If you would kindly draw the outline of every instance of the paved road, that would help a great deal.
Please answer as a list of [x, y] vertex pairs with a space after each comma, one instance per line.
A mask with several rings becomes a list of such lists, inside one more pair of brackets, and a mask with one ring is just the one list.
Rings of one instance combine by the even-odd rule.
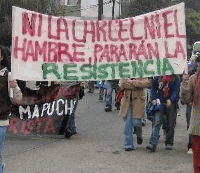
[[143, 130], [144, 141], [142, 145], [135, 144], [136, 150], [129, 152], [125, 152], [123, 148], [123, 127], [124, 123], [121, 117], [118, 116], [118, 111], [114, 110], [108, 113], [103, 111], [105, 102], [97, 102], [98, 93], [97, 89], [94, 94], [87, 94], [80, 102], [76, 114], [76, 121], [78, 128], [78, 134], [69, 139], [65, 139], [61, 136], [26, 137], [12, 136], [7, 136], [4, 149], [4, 161], [6, 165], [5, 173], [192, 173], [192, 156], [188, 156], [186, 153], [186, 148], [188, 137], [186, 133], [185, 112], [185, 108], [181, 106], [181, 115], [177, 120], [174, 150], [169, 152], [165, 150], [163, 137], [161, 136], [158, 149], [155, 153], [149, 153], [145, 148], [149, 138], [151, 130], [151, 125], [148, 121]]

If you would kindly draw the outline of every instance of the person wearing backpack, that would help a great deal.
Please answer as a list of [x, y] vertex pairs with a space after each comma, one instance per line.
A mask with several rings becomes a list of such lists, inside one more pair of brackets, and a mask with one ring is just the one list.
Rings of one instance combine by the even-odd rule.
[[175, 126], [174, 126], [176, 119], [176, 110], [175, 112], [178, 96], [179, 98], [180, 82], [180, 77], [177, 75], [172, 74], [174, 75], [168, 75], [160, 77], [154, 77], [151, 90], [151, 101], [152, 105], [157, 105], [158, 101], [159, 101], [160, 108], [159, 110], [155, 112], [154, 117], [152, 124], [152, 132], [149, 140], [149, 144], [145, 147], [149, 150], [153, 152], [156, 150], [159, 138], [159, 132], [162, 124], [163, 124], [166, 130], [166, 137], [165, 144], [166, 150], [172, 150], [174, 142], [174, 140]]

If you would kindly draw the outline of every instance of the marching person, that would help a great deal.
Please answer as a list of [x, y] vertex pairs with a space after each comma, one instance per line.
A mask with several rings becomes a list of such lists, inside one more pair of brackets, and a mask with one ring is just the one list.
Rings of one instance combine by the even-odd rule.
[[166, 135], [165, 144], [166, 150], [172, 150], [174, 141], [174, 139], [175, 123], [177, 115], [176, 114], [176, 108], [177, 100], [179, 96], [180, 84], [180, 79], [178, 75], [165, 75], [167, 76], [158, 77], [154, 77], [151, 90], [151, 99], [152, 105], [158, 105], [158, 101], [160, 106], [160, 109], [155, 112], [154, 118], [152, 124], [152, 131], [149, 143], [146, 148], [151, 151], [155, 152], [158, 143], [160, 127], [164, 122], [164, 124], [166, 131]]
[[95, 81], [89, 81], [88, 84], [88, 93], [94, 93], [94, 88], [95, 90], [94, 84], [95, 86]]
[[181, 101], [185, 103], [189, 103], [192, 102], [192, 110], [191, 114], [189, 127], [188, 131], [189, 133], [192, 137], [192, 141], [193, 161], [193, 165], [194, 173], [200, 173], [200, 105], [199, 107], [200, 103], [200, 58], [198, 55], [196, 58], [196, 64], [197, 68], [196, 69], [196, 73], [192, 75], [189, 78], [188, 74], [183, 74], [181, 88], [180, 93]]
[[[112, 100], [113, 90], [115, 90], [115, 95], [117, 94], [120, 88], [119, 85], [119, 80], [107, 80], [106, 85], [106, 97], [105, 110], [104, 108], [105, 112], [111, 112], [112, 110]], [[117, 110], [121, 109], [118, 107], [117, 107], [116, 106]]]
[[[192, 107], [192, 100], [188, 100], [190, 101], [187, 103], [185, 102], [184, 104], [185, 99], [184, 101], [184, 96], [182, 101], [182, 97], [180, 97], [181, 104], [186, 105], [186, 117], [187, 131], [189, 128], [191, 115]], [[186, 79], [185, 82], [187, 82], [188, 85], [188, 81], [189, 77], [193, 75], [194, 73], [195, 75], [196, 70], [195, 59], [194, 61], [191, 65], [191, 63], [188, 63], [188, 75], [186, 76], [187, 75], [183, 76], [188, 78], [184, 78]], [[188, 155], [192, 155], [193, 154], [192, 147], [192, 138], [190, 134], [189, 135], [189, 140], [187, 146], [188, 149], [187, 152]], [[200, 56], [200, 55], [197, 51], [196, 57], [199, 56]]]
[[10, 59], [4, 55], [4, 50], [2, 46], [0, 46], [0, 92], [1, 90], [0, 99], [0, 106], [1, 104], [0, 111], [0, 173], [2, 173], [3, 168], [4, 170], [5, 165], [6, 164], [2, 163], [2, 154], [3, 144], [5, 140], [5, 138], [7, 127], [9, 124], [9, 115], [11, 112], [11, 102], [13, 102], [18, 103], [22, 98], [22, 94], [20, 89], [17, 84], [17, 81], [8, 79], [8, 75], [10, 70]]
[[101, 80], [103, 81], [97, 81], [97, 87], [99, 87], [99, 96], [98, 101], [103, 101], [105, 96], [106, 99], [106, 93], [105, 95], [106, 90], [105, 92], [106, 89], [105, 80]]
[[129, 151], [134, 150], [133, 137], [134, 130], [137, 137], [137, 144], [141, 145], [143, 141], [142, 134], [142, 119], [144, 115], [145, 101], [145, 93], [144, 88], [146, 88], [150, 86], [152, 81], [151, 79], [145, 78], [139, 78], [137, 79], [124, 79], [120, 80], [121, 89], [122, 88], [124, 88], [124, 94], [122, 98], [121, 103], [119, 114], [120, 115], [124, 118], [125, 125], [124, 128], [124, 136], [125, 134], [124, 145], [125, 151]]

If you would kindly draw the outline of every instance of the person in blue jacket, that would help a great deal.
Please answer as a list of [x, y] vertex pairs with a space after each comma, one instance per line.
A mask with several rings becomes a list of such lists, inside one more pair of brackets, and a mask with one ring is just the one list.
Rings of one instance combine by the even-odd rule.
[[154, 118], [152, 124], [152, 131], [149, 143], [146, 148], [151, 151], [155, 152], [158, 143], [159, 137], [159, 133], [162, 123], [165, 122], [166, 130], [166, 135], [165, 144], [166, 150], [172, 150], [174, 142], [174, 136], [175, 126], [174, 126], [176, 119], [176, 108], [177, 100], [179, 96], [180, 84], [180, 77], [177, 75], [172, 74], [174, 75], [169, 75], [158, 77], [154, 77], [151, 89], [151, 101], [153, 105], [157, 105], [158, 103], [160, 104], [159, 108], [161, 108], [159, 110], [155, 112]]

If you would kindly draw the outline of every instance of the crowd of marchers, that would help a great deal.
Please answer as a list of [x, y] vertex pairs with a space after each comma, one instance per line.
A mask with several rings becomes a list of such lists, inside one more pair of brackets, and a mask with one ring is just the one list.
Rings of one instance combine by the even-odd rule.
[[[99, 101], [103, 101], [105, 98], [105, 112], [109, 112], [112, 111], [113, 100], [112, 98], [114, 89], [116, 94], [115, 105], [124, 121], [124, 150], [128, 152], [135, 150], [134, 143], [135, 139], [134, 137], [136, 134], [136, 140], [138, 145], [143, 144], [143, 138], [142, 129], [145, 123], [145, 117], [152, 122], [152, 129], [146, 149], [151, 152], [157, 151], [161, 129], [165, 138], [165, 150], [173, 150], [175, 131], [176, 121], [180, 104], [186, 105], [186, 117], [187, 127], [189, 134], [188, 146], [187, 154], [193, 154], [193, 165], [195, 173], [200, 173], [200, 95], [200, 53], [197, 52], [194, 60], [193, 68], [188, 67], [188, 74], [176, 75], [176, 74], [143, 78], [136, 78], [116, 80], [111, 80], [98, 82], [90, 81], [88, 83], [88, 93], [93, 93], [95, 83], [99, 88]], [[6, 129], [9, 124], [9, 115], [11, 104], [11, 102], [17, 102], [22, 98], [22, 94], [16, 80], [9, 80], [10, 64], [10, 53], [8, 49], [0, 46], [0, 86], [1, 90], [0, 101], [1, 105], [6, 105], [1, 107], [0, 112], [0, 133], [2, 137], [0, 141], [0, 158], [2, 151], [2, 147], [5, 139]], [[68, 130], [70, 131], [70, 135], [65, 135], [67, 138], [76, 134], [75, 113], [79, 101], [84, 95], [84, 89], [82, 94], [78, 96], [74, 103], [75, 103]], [[0, 165], [0, 172], [4, 169], [5, 165], [1, 160]], [[82, 89], [84, 84], [85, 83], [79, 82]]]
[[[99, 100], [103, 101], [105, 96], [105, 111], [108, 112], [112, 111], [112, 100], [113, 92], [115, 89], [116, 96], [115, 101], [115, 105], [124, 121], [124, 147], [125, 151], [130, 151], [134, 150], [134, 133], [136, 136], [137, 145], [143, 144], [142, 129], [145, 123], [145, 115], [152, 123], [152, 129], [148, 144], [147, 143], [146, 149], [151, 152], [155, 152], [158, 146], [161, 128], [165, 141], [165, 150], [173, 150], [175, 131], [176, 121], [179, 110], [179, 104], [186, 105], [186, 120], [189, 139], [187, 147], [187, 154], [193, 154], [193, 167], [195, 173], [200, 173], [200, 53], [197, 52], [193, 63], [193, 68], [190, 68], [191, 64], [188, 65], [188, 74], [176, 75], [175, 74], [162, 76], [155, 76], [151, 78], [136, 78], [116, 80], [102, 81], [97, 84], [99, 88]], [[93, 93], [95, 81], [90, 81], [88, 84], [89, 93]]]

